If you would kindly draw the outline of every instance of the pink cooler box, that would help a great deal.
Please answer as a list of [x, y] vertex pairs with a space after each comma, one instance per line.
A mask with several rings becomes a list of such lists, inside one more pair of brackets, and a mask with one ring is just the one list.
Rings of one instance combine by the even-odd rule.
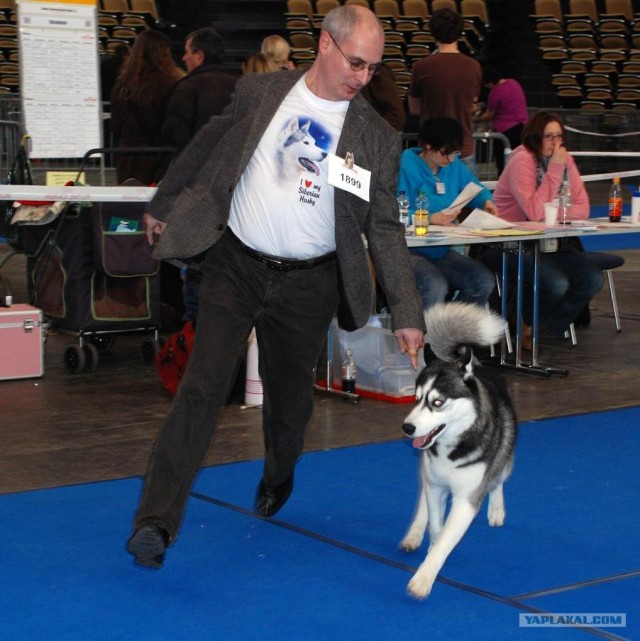
[[0, 307], [0, 380], [40, 377], [44, 372], [43, 351], [43, 340], [42, 311], [29, 305], [23, 304], [16, 304], [9, 307]]

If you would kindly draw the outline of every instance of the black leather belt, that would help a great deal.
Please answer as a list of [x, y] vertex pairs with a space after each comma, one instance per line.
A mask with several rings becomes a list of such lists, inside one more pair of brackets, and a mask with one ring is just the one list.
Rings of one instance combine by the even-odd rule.
[[286, 271], [307, 269], [312, 268], [335, 259], [337, 255], [335, 251], [314, 258], [306, 259], [292, 259], [269, 255], [258, 251], [246, 245], [232, 232], [230, 228], [226, 228], [229, 236], [247, 255], [260, 262], [270, 269], [280, 271]]

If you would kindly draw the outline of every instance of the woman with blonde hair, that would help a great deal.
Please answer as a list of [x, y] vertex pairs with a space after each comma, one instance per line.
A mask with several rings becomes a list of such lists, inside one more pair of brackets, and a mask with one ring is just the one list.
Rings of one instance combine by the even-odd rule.
[[242, 74], [251, 73], [268, 73], [277, 71], [280, 69], [267, 56], [262, 53], [255, 53], [248, 56], [242, 63]]
[[[177, 81], [185, 75], [172, 58], [169, 37], [155, 30], [145, 30], [137, 36], [128, 57], [122, 66], [110, 97], [111, 107], [111, 127], [118, 147], [161, 147], [161, 129], [165, 119], [169, 95]], [[159, 180], [168, 165], [168, 158], [157, 154], [129, 154], [116, 157], [117, 179], [119, 183], [134, 177], [146, 185]]]
[[264, 38], [261, 47], [261, 53], [265, 55], [274, 65], [278, 69], [282, 69], [289, 70], [294, 68], [293, 63], [289, 60], [290, 46], [286, 39], [278, 35], [272, 35]]

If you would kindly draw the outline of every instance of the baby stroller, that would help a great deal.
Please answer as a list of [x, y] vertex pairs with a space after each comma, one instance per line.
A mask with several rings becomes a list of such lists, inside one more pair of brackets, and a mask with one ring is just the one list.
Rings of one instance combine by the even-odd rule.
[[[40, 242], [34, 257], [28, 263], [28, 276], [33, 305], [42, 309], [52, 328], [76, 335], [79, 341], [64, 351], [64, 364], [70, 372], [94, 371], [98, 364], [99, 353], [108, 351], [113, 346], [117, 333], [152, 334], [141, 342], [141, 356], [146, 363], [152, 364], [159, 349], [160, 309], [159, 261], [152, 258], [143, 225], [146, 202], [109, 202], [83, 203], [68, 202], [55, 222], [40, 227]], [[81, 176], [90, 157], [110, 153], [174, 153], [170, 148], [136, 149], [100, 148], [87, 151], [77, 174]], [[137, 181], [126, 181], [125, 186], [141, 186]]]

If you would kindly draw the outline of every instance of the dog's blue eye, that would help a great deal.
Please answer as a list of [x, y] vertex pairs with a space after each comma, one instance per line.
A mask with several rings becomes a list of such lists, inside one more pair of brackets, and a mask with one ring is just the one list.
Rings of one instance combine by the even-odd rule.
[[437, 408], [438, 408], [442, 407], [443, 403], [443, 400], [441, 399], [435, 399], [433, 402], [433, 406]]

